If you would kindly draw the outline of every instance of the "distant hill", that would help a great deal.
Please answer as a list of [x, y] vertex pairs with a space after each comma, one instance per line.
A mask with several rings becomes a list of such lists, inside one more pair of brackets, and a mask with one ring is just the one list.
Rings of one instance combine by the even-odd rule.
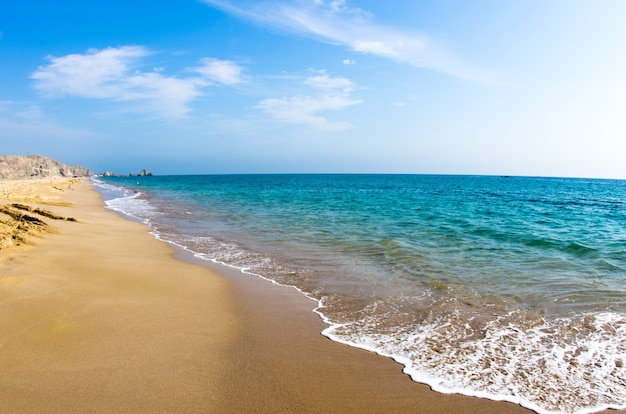
[[37, 155], [20, 156], [6, 155], [0, 155], [0, 179], [10, 180], [14, 179], [60, 178], [85, 177], [94, 175], [89, 169], [81, 166], [69, 166], [48, 157]]

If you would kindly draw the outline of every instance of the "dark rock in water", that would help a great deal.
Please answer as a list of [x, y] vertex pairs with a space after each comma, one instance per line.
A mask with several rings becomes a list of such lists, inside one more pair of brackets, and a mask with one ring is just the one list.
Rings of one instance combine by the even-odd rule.
[[105, 177], [137, 177], [152, 176], [151, 172], [145, 169], [142, 169], [140, 173], [136, 174], [135, 173], [123, 174], [118, 174], [108, 171], [103, 172], [100, 176]]
[[69, 166], [48, 157], [37, 155], [20, 156], [6, 155], [0, 155], [0, 179], [5, 179], [9, 180], [14, 179], [60, 178], [85, 177], [94, 175], [89, 169], [81, 166]]

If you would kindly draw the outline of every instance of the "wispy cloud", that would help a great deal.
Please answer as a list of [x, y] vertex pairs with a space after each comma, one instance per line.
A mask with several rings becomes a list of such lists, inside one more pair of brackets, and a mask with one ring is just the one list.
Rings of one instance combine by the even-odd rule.
[[302, 80], [302, 84], [311, 88], [310, 94], [285, 97], [264, 99], [256, 107], [265, 111], [275, 119], [284, 122], [302, 124], [323, 130], [344, 130], [353, 127], [349, 122], [341, 121], [329, 121], [320, 114], [329, 111], [338, 111], [354, 105], [361, 104], [361, 100], [351, 98], [350, 93], [355, 89], [351, 80], [340, 77], [332, 77], [321, 71]]
[[43, 113], [39, 107], [30, 103], [28, 104], [8, 100], [0, 101], [0, 117], [5, 120], [12, 119], [29, 122], [37, 122], [43, 118]]
[[339, 110], [359, 103], [362, 101], [353, 100], [343, 96], [323, 96], [319, 97], [301, 96], [294, 96], [292, 97], [274, 98], [266, 99], [260, 102], [257, 107], [266, 111], [276, 119], [284, 122], [304, 124], [323, 130], [344, 130], [352, 127], [351, 123], [340, 121], [336, 122], [332, 122], [321, 116], [317, 113], [332, 110]]
[[332, 77], [328, 76], [325, 72], [321, 72], [321, 74], [308, 77], [304, 80], [304, 84], [308, 85], [316, 89], [339, 92], [348, 93], [353, 90], [353, 82], [346, 78], [340, 77]]
[[242, 67], [231, 61], [222, 60], [211, 58], [205, 58], [201, 60], [202, 65], [195, 68], [195, 71], [216, 82], [228, 85], [238, 84], [244, 81], [241, 77]]
[[216, 81], [227, 85], [238, 83], [241, 70], [234, 62], [212, 59], [203, 59], [200, 66], [191, 69], [192, 77], [164, 76], [162, 67], [157, 67], [149, 71], [141, 71], [142, 59], [154, 53], [142, 46], [123, 46], [118, 48], [92, 49], [82, 54], [72, 54], [59, 57], [48, 56], [49, 64], [39, 67], [30, 77], [35, 81], [34, 86], [43, 96], [54, 98], [69, 96], [132, 102], [134, 109], [172, 119], [184, 117], [190, 112], [189, 103], [203, 94], [203, 89]]
[[435, 40], [426, 36], [422, 36], [403, 29], [383, 26], [374, 23], [372, 14], [359, 8], [349, 7], [347, 1], [309, 0], [287, 0], [241, 1], [236, 4], [228, 0], [202, 0], [207, 4], [252, 23], [287, 33], [313, 38], [325, 42], [345, 47], [355, 52], [372, 55], [405, 63], [416, 67], [430, 69], [465, 79], [479, 80], [479, 75], [473, 70], [456, 59], [447, 51], [437, 45]]

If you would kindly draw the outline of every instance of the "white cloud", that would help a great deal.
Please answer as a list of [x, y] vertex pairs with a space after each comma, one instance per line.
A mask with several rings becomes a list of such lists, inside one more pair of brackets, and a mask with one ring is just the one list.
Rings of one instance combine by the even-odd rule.
[[305, 84], [314, 88], [324, 90], [334, 90], [341, 91], [347, 93], [353, 91], [353, 82], [346, 78], [338, 77], [331, 77], [324, 73], [323, 74], [306, 78], [304, 81]]
[[188, 114], [190, 110], [188, 103], [195, 98], [202, 95], [201, 88], [207, 84], [202, 80], [191, 78], [183, 79], [172, 77], [165, 77], [157, 73], [152, 72], [148, 73], [140, 73], [129, 76], [124, 79], [123, 90], [119, 97], [112, 97], [120, 100], [133, 101], [137, 103], [136, 107], [144, 112], [155, 113], [168, 118], [181, 118]]
[[200, 75], [187, 77], [165, 76], [163, 67], [157, 66], [151, 71], [142, 71], [138, 69], [143, 58], [153, 53], [143, 46], [124, 46], [119, 48], [91, 49], [83, 54], [74, 54], [58, 57], [48, 56], [49, 64], [38, 68], [30, 77], [35, 81], [34, 86], [44, 97], [61, 97], [70, 96], [132, 102], [134, 110], [156, 114], [163, 117], [172, 119], [184, 117], [190, 112], [189, 103], [199, 96], [203, 95], [202, 89], [210, 84], [209, 80], [229, 84], [238, 83], [241, 69], [231, 62], [214, 59], [202, 59], [202, 65], [192, 71]]
[[361, 9], [348, 7], [345, 1], [330, 1], [316, 0], [302, 1], [292, 0], [286, 1], [272, 0], [239, 2], [235, 5], [230, 0], [203, 0], [205, 3], [253, 23], [290, 33], [314, 38], [332, 44], [344, 46], [355, 52], [373, 55], [406, 63], [421, 68], [427, 68], [462, 78], [480, 80], [473, 70], [458, 62], [442, 48], [436, 45], [433, 39], [404, 30], [382, 26], [373, 23], [371, 14]]
[[352, 99], [350, 95], [354, 88], [353, 82], [347, 78], [330, 76], [323, 70], [301, 80], [302, 84], [310, 88], [309, 92], [320, 94], [316, 96], [301, 94], [279, 98], [271, 98], [263, 100], [257, 105], [257, 109], [262, 109], [275, 119], [283, 122], [303, 124], [319, 129], [328, 130], [344, 130], [353, 127], [349, 122], [331, 122], [319, 114], [328, 111], [338, 111], [354, 105], [361, 104], [361, 100]]
[[141, 58], [149, 54], [148, 50], [139, 46], [126, 46], [118, 48], [109, 48], [101, 50], [91, 49], [84, 54], [72, 54], [60, 57], [48, 56], [49, 64], [45, 66], [41, 66], [30, 77], [35, 80], [35, 88], [45, 96], [52, 97], [60, 97], [70, 95], [91, 98], [106, 98], [119, 97], [125, 94], [124, 80], [128, 76], [129, 68]]
[[350, 59], [346, 59], [342, 60], [342, 62], [344, 65], [353, 65], [357, 63], [354, 60]]
[[265, 99], [258, 104], [257, 108], [264, 110], [274, 118], [283, 122], [304, 124], [323, 130], [343, 130], [351, 128], [351, 124], [347, 122], [331, 122], [318, 114], [321, 112], [332, 110], [340, 110], [353, 105], [361, 103], [361, 101], [348, 98], [347, 96], [335, 95], [326, 95], [321, 97], [299, 96]]
[[243, 81], [241, 77], [242, 68], [238, 65], [231, 61], [209, 58], [202, 59], [202, 66], [195, 68], [195, 71], [212, 80], [223, 84], [230, 85], [240, 83]]

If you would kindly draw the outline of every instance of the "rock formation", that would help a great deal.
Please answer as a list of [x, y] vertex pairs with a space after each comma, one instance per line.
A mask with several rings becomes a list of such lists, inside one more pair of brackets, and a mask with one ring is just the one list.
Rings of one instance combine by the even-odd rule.
[[84, 177], [93, 176], [92, 172], [87, 168], [80, 166], [68, 166], [50, 158], [38, 155], [19, 156], [5, 155], [0, 155], [0, 179], [23, 179], [52, 178], [57, 177], [61, 178]]
[[60, 220], [71, 221], [77, 221], [73, 218], [61, 216], [52, 211], [46, 210], [47, 206], [70, 206], [67, 202], [59, 197], [65, 190], [71, 190], [76, 183], [81, 182], [80, 178], [59, 179], [56, 177], [37, 180], [0, 180], [0, 250], [31, 243], [36, 238], [48, 233], [53, 233], [57, 231], [51, 222]]
[[57, 220], [77, 221], [72, 217], [65, 217], [59, 216], [50, 211], [17, 203], [12, 204], [0, 205], [0, 250], [29, 243], [28, 242], [29, 238], [44, 233], [55, 232], [55, 229], [42, 219], [41, 217]]
[[110, 171], [106, 171], [100, 174], [100, 176], [105, 177], [137, 177], [152, 176], [151, 172], [145, 169], [142, 169], [140, 173], [136, 174], [135, 173], [123, 174], [117, 174]]

